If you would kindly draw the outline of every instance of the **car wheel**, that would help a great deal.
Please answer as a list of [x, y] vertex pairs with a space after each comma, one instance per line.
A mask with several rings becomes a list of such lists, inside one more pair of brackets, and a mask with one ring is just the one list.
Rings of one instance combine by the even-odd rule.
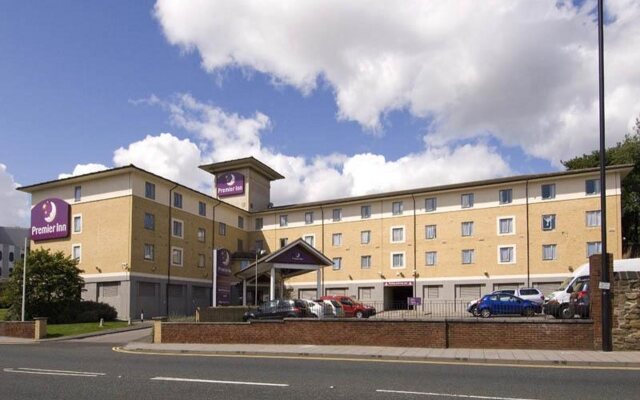
[[480, 315], [484, 318], [487, 318], [491, 316], [491, 312], [490, 309], [486, 308], [480, 311]]
[[470, 311], [471, 311], [472, 315], [475, 317], [479, 317], [480, 315], [478, 311], [477, 306], [473, 306]]
[[522, 315], [526, 317], [533, 317], [535, 314], [534, 310], [531, 308], [525, 308], [523, 311]]
[[363, 318], [364, 316], [363, 312], [362, 311], [358, 311], [355, 313], [355, 317], [359, 319]]
[[560, 320], [561, 319], [568, 319], [573, 318], [574, 314], [573, 308], [568, 305], [564, 305], [560, 308], [559, 313]]

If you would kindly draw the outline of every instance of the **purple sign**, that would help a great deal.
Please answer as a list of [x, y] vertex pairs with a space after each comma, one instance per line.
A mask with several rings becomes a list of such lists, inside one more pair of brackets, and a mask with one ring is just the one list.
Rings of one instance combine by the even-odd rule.
[[61, 199], [55, 198], [50, 198], [42, 201], [35, 205], [31, 211], [31, 229], [30, 236], [32, 240], [37, 241], [69, 237], [70, 231], [70, 205]]
[[216, 301], [217, 305], [230, 305], [231, 278], [231, 270], [230, 266], [231, 262], [231, 253], [226, 249], [218, 249], [216, 259]]
[[298, 264], [313, 265], [318, 264], [317, 257], [314, 256], [307, 251], [303, 247], [295, 246], [281, 254], [271, 261], [272, 263]]
[[396, 286], [413, 286], [413, 282], [411, 281], [385, 281], [384, 284], [385, 287]]
[[409, 297], [408, 300], [408, 305], [413, 306], [418, 306], [422, 304], [421, 297]]
[[216, 189], [218, 197], [223, 197], [239, 195], [244, 194], [245, 182], [245, 178], [242, 174], [235, 172], [226, 172], [216, 177]]

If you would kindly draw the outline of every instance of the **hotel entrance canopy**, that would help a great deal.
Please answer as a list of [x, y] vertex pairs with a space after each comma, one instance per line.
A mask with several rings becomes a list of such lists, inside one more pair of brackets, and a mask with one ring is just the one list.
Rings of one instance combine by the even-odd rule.
[[267, 274], [270, 278], [270, 300], [275, 299], [275, 294], [276, 280], [281, 286], [285, 279], [313, 271], [317, 271], [317, 293], [321, 293], [322, 273], [322, 269], [333, 264], [331, 260], [308, 243], [300, 238], [277, 251], [260, 258], [234, 275], [243, 281], [243, 305], [246, 305], [246, 291], [247, 283], [252, 281], [255, 286], [257, 283], [255, 279]]

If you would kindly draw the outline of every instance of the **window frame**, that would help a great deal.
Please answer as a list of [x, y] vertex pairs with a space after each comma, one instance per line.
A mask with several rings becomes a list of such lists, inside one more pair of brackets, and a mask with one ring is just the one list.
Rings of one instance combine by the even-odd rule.
[[218, 235], [221, 236], [226, 236], [227, 234], [227, 224], [223, 222], [218, 222]]
[[173, 199], [172, 203], [174, 208], [182, 209], [183, 207], [183, 197], [181, 193], [177, 192], [173, 192]]
[[[183, 239], [184, 239], [185, 229], [184, 221], [176, 218], [172, 218], [171, 221], [171, 229], [172, 237]], [[176, 235], [175, 231], [176, 225], [176, 223], [179, 223], [181, 228], [180, 229], [180, 235]]]
[[[474, 221], [462, 221], [461, 224], [461, 237], [473, 237], [475, 232], [475, 226]], [[464, 228], [465, 224], [470, 224], [471, 229], [469, 234], [465, 235]]]
[[[361, 219], [370, 219], [372, 215], [372, 206], [370, 205], [362, 205], [361, 208]], [[366, 214], [365, 212], [366, 209]]]
[[[74, 214], [72, 217], [72, 230], [74, 234], [81, 234], [83, 230], [83, 219], [82, 214]], [[76, 220], [77, 218], [80, 222], [80, 226], [79, 230], [76, 230]]]
[[[556, 214], [543, 214], [541, 217], [541, 227], [542, 231], [555, 231], [556, 229], [557, 224], [556, 219]], [[549, 228], [545, 228], [545, 217], [552, 217], [552, 224], [553, 226]]]
[[[145, 212], [144, 215], [143, 221], [143, 225], [144, 229], [148, 230], [155, 231], [155, 214], [147, 212]], [[147, 226], [147, 216], [151, 217], [150, 218], [150, 227]]]
[[[602, 223], [602, 215], [601, 210], [587, 210], [589, 211], [585, 211], [585, 226], [588, 228], [597, 228], [601, 227]], [[589, 224], [589, 215], [594, 213], [598, 216], [597, 218], [597, 222], [599, 222], [595, 225], [591, 224]]]
[[145, 181], [145, 198], [153, 200], [157, 199], [156, 198], [156, 186], [153, 182]]
[[[155, 245], [151, 243], [144, 243], [143, 246], [143, 260], [148, 262], [152, 262], [155, 261]], [[150, 258], [147, 257], [148, 251], [147, 253], [147, 249], [150, 249]]]
[[[342, 208], [334, 208], [332, 211], [332, 221], [334, 222], [338, 222], [342, 220]], [[336, 217], [336, 213], [337, 211], [337, 215]]]
[[[554, 183], [550, 183], [548, 184], [541, 184], [541, 199], [544, 200], [551, 200], [556, 198], [557, 192], [556, 184]], [[550, 189], [551, 190], [548, 196], [545, 197], [544, 193], [545, 191], [545, 187]]]
[[[475, 249], [462, 249], [461, 252], [461, 264], [464, 265], [471, 265], [475, 264], [476, 257], [475, 256]], [[465, 262], [465, 254], [467, 251], [469, 255], [470, 253], [470, 260], [469, 262]]]
[[[371, 230], [362, 230], [364, 231], [360, 231], [360, 244], [363, 245], [369, 245], [371, 242]], [[366, 233], [367, 233], [367, 240], [365, 243], [363, 240], [363, 234]]]
[[[557, 244], [553, 243], [551, 244], [543, 244], [542, 247], [542, 261], [552, 261], [557, 260]], [[553, 257], [551, 258], [546, 258], [545, 248], [553, 248]]]
[[[436, 266], [437, 264], [437, 251], [429, 250], [431, 251], [425, 251], [425, 266], [428, 267]], [[428, 262], [430, 261], [429, 257], [431, 254], [433, 257], [433, 262], [431, 263]]]
[[206, 217], [207, 211], [207, 206], [206, 202], [199, 201], [198, 204], [198, 212], [200, 216]]
[[74, 186], [74, 202], [80, 202], [82, 199], [82, 186], [80, 185], [76, 186]]
[[[601, 186], [600, 179], [598, 178], [594, 178], [590, 179], [586, 179], [585, 182], [585, 196], [595, 196], [600, 194], [602, 189]], [[590, 182], [593, 186], [593, 191], [591, 192], [590, 193], [589, 188]]]
[[[499, 216], [496, 218], [497, 224], [497, 234], [498, 236], [502, 236], [515, 235], [516, 233], [516, 220], [515, 216]], [[501, 229], [502, 227], [501, 222], [504, 220], [511, 220], [511, 231], [509, 232], [502, 232]]]
[[[596, 254], [601, 254], [602, 252], [602, 242], [600, 241], [592, 241], [590, 242], [586, 242], [586, 256], [588, 259], [591, 255]], [[597, 249], [595, 250], [600, 250], [590, 254], [589, 253], [589, 249], [590, 245], [596, 245]]]
[[306, 211], [305, 214], [304, 219], [305, 217], [305, 225], [310, 225], [314, 223], [314, 212], [312, 211]]
[[279, 226], [282, 227], [287, 227], [288, 225], [288, 214], [280, 214], [279, 217]]
[[403, 201], [393, 201], [392, 204], [392, 215], [395, 216], [402, 215], [404, 210], [403, 205]]
[[[390, 243], [396, 244], [399, 243], [405, 243], [406, 239], [405, 230], [405, 226], [403, 225], [401, 226], [391, 226], [390, 229]], [[398, 230], [399, 229], [402, 235], [402, 236], [401, 240], [395, 240], [394, 235], [394, 231]]]
[[[437, 197], [428, 197], [430, 198], [425, 198], [425, 212], [435, 212], [437, 209]], [[433, 208], [431, 208], [429, 207], [429, 203], [432, 199], [433, 204]]]
[[[513, 191], [512, 187], [507, 189], [500, 189], [499, 192], [499, 204], [502, 205], [507, 204], [511, 204], [513, 201]], [[503, 193], [508, 193], [508, 201], [503, 201]]]
[[[508, 244], [504, 245], [498, 245], [497, 248], [497, 260], [498, 264], [504, 265], [507, 264], [516, 264], [517, 256], [516, 249], [516, 245], [514, 244]], [[509, 261], [502, 261], [501, 254], [502, 256], [502, 254], [501, 250], [504, 249], [512, 249], [511, 253], [512, 259]]]
[[332, 233], [332, 246], [334, 247], [338, 247], [342, 246], [342, 233], [340, 232], [335, 232], [337, 233]]
[[[425, 240], [433, 240], [437, 239], [437, 225], [435, 224], [428, 224], [430, 225], [425, 225]], [[433, 235], [431, 238], [429, 235], [429, 228], [433, 228]]]
[[[465, 193], [461, 194], [461, 207], [462, 209], [473, 208], [475, 203], [474, 202], [474, 193], [472, 192], [470, 193]], [[468, 200], [466, 206], [465, 203], [465, 198]]]
[[342, 270], [342, 257], [333, 257], [332, 260], [332, 269], [333, 271], [337, 271]]
[[[77, 263], [80, 264], [82, 263], [82, 244], [80, 243], [75, 243], [71, 245], [72, 249], [71, 254], [73, 260], [77, 260]], [[80, 256], [76, 257], [75, 251], [77, 248], [79, 252], [79, 255]]]
[[[197, 230], [197, 241], [202, 243], [206, 242], [206, 228], [198, 227]], [[201, 234], [202, 231], [202, 236]]]
[[[171, 266], [182, 267], [183, 267], [184, 263], [184, 251], [182, 247], [175, 246], [171, 246]], [[175, 262], [175, 257], [176, 251], [179, 252], [180, 256], [180, 262], [178, 263]]]
[[256, 231], [261, 230], [262, 230], [264, 226], [264, 222], [263, 217], [256, 217], [254, 222], [255, 228]]
[[[361, 262], [360, 269], [371, 269], [372, 263], [372, 256], [370, 255], [361, 255]], [[366, 263], [363, 261], [368, 260]]]
[[[390, 268], [393, 269], [406, 269], [406, 261], [405, 263], [406, 256], [406, 252], [404, 251], [398, 251], [394, 252], [390, 252]], [[394, 256], [395, 256], [397, 255], [401, 256], [402, 261], [402, 265], [400, 266], [394, 266]]]

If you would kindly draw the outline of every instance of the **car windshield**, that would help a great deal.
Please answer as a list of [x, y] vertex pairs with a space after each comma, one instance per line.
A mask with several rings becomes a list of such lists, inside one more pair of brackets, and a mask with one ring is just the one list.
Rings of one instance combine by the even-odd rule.
[[572, 281], [573, 281], [574, 277], [569, 277], [563, 281], [558, 289], [558, 291], [564, 291]]

